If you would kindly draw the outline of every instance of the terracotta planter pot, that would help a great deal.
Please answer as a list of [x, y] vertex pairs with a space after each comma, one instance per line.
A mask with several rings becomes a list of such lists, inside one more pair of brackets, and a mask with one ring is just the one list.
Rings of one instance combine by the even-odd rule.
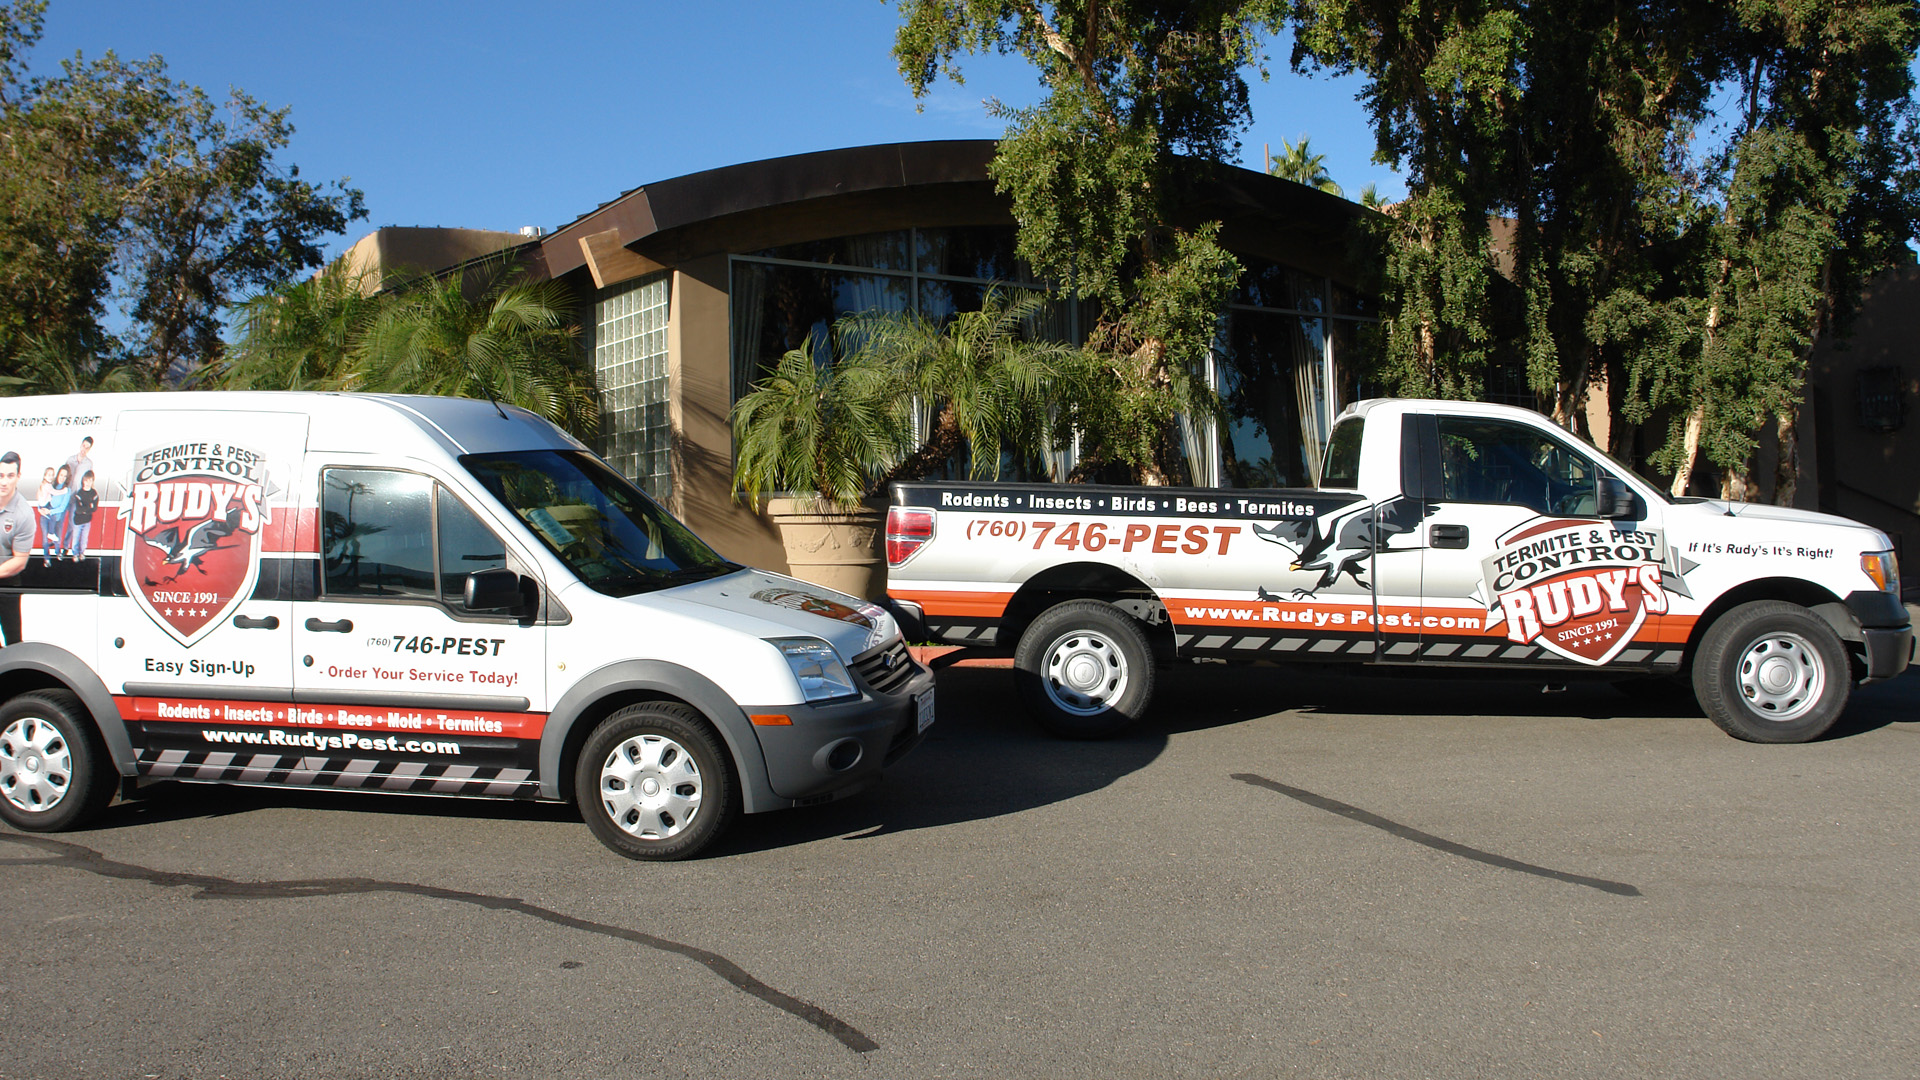
[[814, 498], [769, 498], [768, 515], [780, 530], [791, 574], [796, 578], [871, 601], [885, 595], [886, 567], [884, 556], [885, 511], [863, 508], [845, 512]]

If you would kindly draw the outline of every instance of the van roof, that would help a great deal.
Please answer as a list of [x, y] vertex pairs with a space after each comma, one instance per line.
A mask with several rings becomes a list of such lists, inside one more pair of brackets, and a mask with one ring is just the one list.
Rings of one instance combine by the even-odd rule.
[[409, 451], [409, 436], [415, 436], [449, 454], [526, 449], [585, 449], [576, 439], [523, 408], [478, 399], [413, 395], [293, 391], [169, 391], [157, 392], [0, 398], [0, 414], [61, 412], [112, 413], [153, 410], [196, 410], [216, 412], [296, 412], [310, 415], [308, 449]]

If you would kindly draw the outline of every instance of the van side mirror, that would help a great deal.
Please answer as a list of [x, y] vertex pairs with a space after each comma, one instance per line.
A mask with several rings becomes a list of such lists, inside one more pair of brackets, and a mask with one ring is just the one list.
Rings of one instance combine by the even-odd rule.
[[1641, 515], [1638, 499], [1627, 485], [1612, 475], [1601, 474], [1597, 479], [1596, 495], [1601, 517], [1612, 519], [1638, 519]]
[[498, 567], [469, 573], [465, 583], [463, 606], [470, 611], [496, 611], [504, 609], [517, 613], [524, 603], [521, 575], [508, 568]]

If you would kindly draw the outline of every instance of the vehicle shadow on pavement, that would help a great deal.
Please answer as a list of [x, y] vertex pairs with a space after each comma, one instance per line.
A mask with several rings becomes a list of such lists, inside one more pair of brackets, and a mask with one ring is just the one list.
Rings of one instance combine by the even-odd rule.
[[937, 720], [920, 746], [889, 770], [880, 787], [836, 803], [744, 820], [715, 844], [710, 854], [720, 857], [838, 837], [856, 839], [1010, 815], [1096, 791], [1154, 762], [1167, 746], [1167, 731], [1156, 722], [1156, 708], [1140, 726], [1115, 739], [1098, 741], [1061, 740], [1046, 734], [1022, 707], [1008, 668], [948, 667], [937, 673]]

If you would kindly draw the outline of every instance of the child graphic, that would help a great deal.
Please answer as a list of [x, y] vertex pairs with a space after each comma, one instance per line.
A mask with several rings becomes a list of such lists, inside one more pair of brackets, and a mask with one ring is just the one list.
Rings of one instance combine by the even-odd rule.
[[98, 508], [99, 494], [95, 487], [95, 473], [89, 469], [81, 476], [79, 489], [73, 492], [63, 544], [73, 561], [84, 559], [93, 517]]
[[68, 466], [62, 465], [53, 476], [50, 487], [44, 484], [41, 492], [42, 518], [43, 566], [50, 566], [53, 558], [62, 553], [66, 524], [72, 496], [71, 481]]

